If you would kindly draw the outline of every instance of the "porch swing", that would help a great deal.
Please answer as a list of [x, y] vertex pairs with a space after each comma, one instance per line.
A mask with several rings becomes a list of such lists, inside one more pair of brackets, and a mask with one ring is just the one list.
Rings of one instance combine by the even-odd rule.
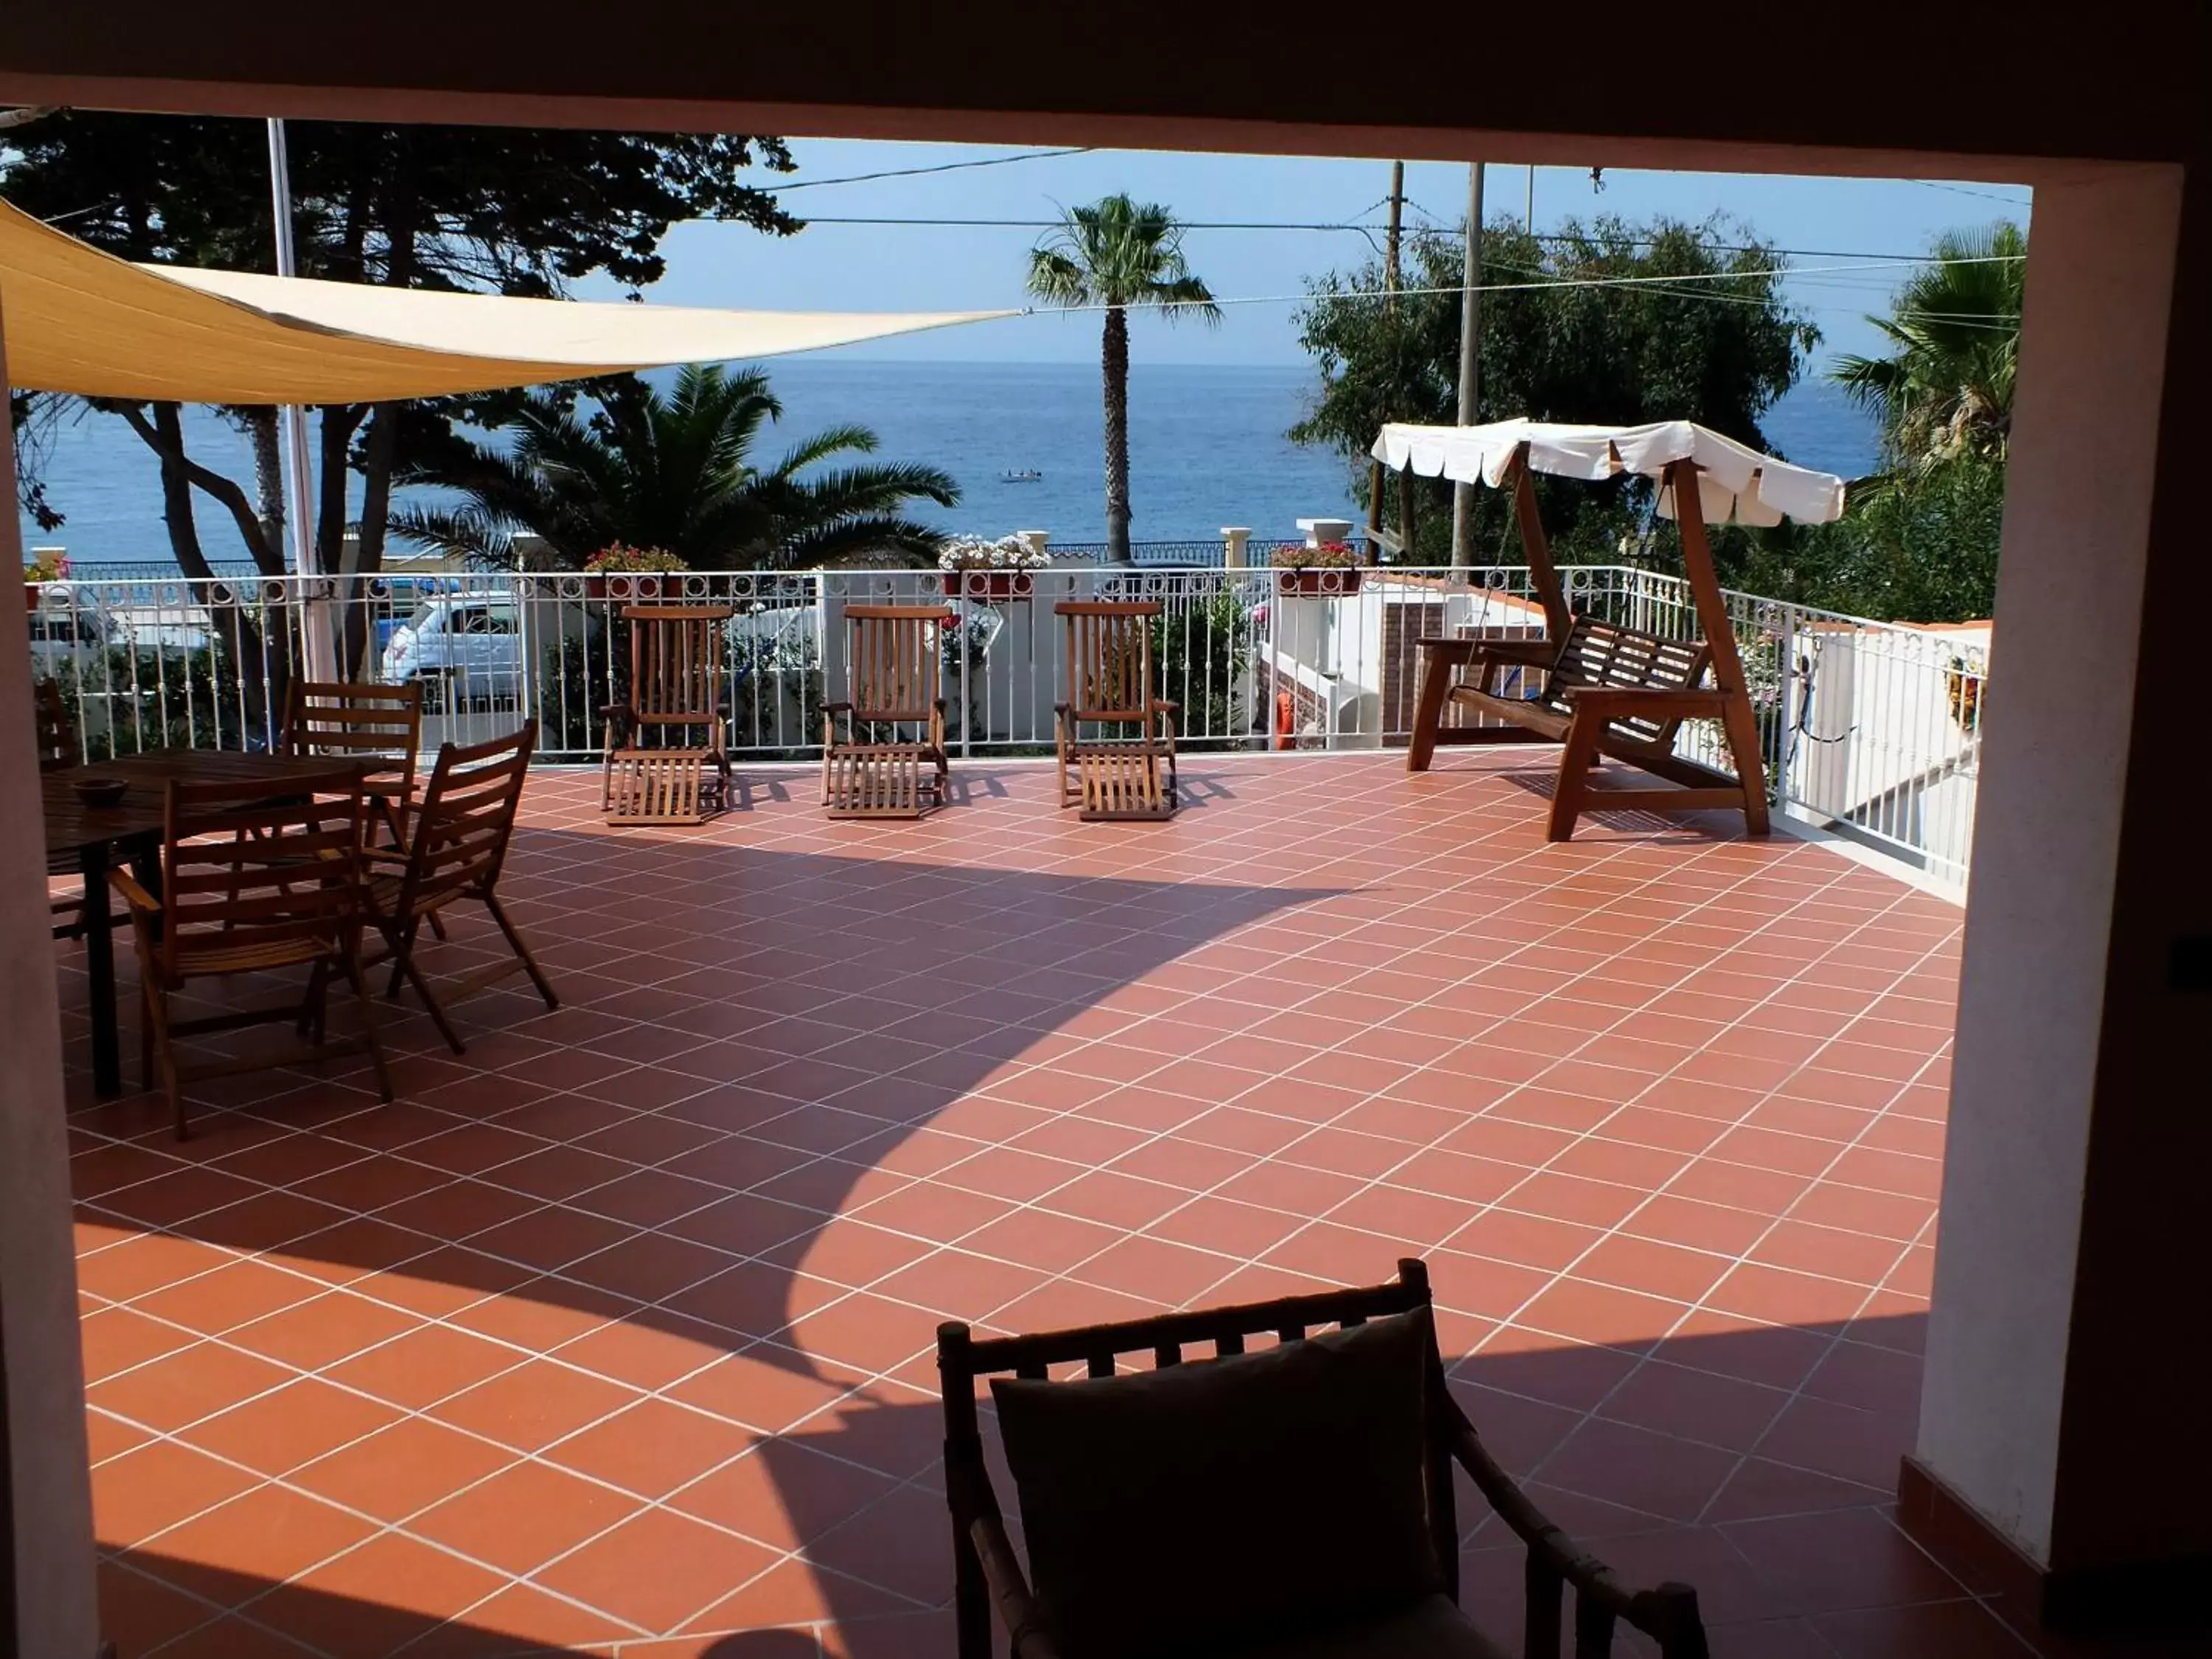
[[[1774, 459], [1687, 421], [1632, 427], [1571, 426], [1518, 419], [1462, 428], [1387, 424], [1370, 453], [1390, 468], [1515, 491], [1514, 516], [1547, 626], [1544, 640], [1420, 639], [1424, 664], [1407, 763], [1411, 772], [1428, 769], [1437, 747], [1534, 740], [1563, 744], [1547, 837], [1568, 841], [1582, 813], [1622, 809], [1665, 812], [1740, 809], [1749, 835], [1765, 836], [1770, 827], [1759, 735], [1735, 638], [1711, 553], [1709, 524], [1829, 523], [1842, 515], [1844, 489], [1841, 478]], [[1573, 610], [1551, 554], [1533, 487], [1533, 471], [1595, 481], [1632, 472], [1659, 481], [1658, 513], [1677, 522], [1700, 639], [1680, 641]], [[1735, 771], [1726, 772], [1676, 751], [1680, 727], [1692, 718], [1718, 720]], [[1662, 781], [1659, 787], [1599, 782], [1595, 768], [1609, 757]], [[1516, 696], [1499, 687], [1503, 672], [1542, 678], [1534, 691]], [[1448, 706], [1503, 724], [1444, 726]]]

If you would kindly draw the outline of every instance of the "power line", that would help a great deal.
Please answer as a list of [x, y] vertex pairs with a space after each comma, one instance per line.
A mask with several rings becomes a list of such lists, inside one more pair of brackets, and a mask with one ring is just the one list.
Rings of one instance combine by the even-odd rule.
[[1998, 194], [1995, 191], [1954, 185], [1940, 181], [1914, 179], [1905, 181], [1918, 186], [2003, 203], [2012, 206], [2024, 208], [2032, 206], [2032, 198]]
[[942, 173], [949, 172], [1091, 153], [1097, 147], [1086, 146], [1024, 152], [1008, 155], [952, 161], [921, 167], [882, 171], [860, 174], [773, 185], [768, 187], [779, 193], [799, 189]]

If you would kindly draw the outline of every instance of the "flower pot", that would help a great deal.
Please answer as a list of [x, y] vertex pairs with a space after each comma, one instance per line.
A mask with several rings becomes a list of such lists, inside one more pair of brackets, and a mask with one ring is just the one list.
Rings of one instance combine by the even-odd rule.
[[39, 585], [26, 582], [27, 611], [33, 613], [37, 611], [40, 603], [42, 590]]
[[1979, 677], [1955, 669], [1947, 672], [1947, 696], [1952, 717], [1962, 731], [1971, 733], [1978, 730], [1983, 682]]
[[1285, 597], [1318, 598], [1349, 597], [1359, 592], [1364, 573], [1358, 567], [1299, 567], [1278, 571], [1278, 592]]
[[946, 597], [996, 604], [1031, 598], [1034, 591], [1033, 575], [1030, 571], [976, 568], [942, 571], [942, 589]]

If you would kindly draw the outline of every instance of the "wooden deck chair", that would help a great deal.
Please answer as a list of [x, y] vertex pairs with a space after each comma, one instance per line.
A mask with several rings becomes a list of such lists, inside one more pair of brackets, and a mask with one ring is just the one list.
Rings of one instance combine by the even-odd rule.
[[[82, 763], [82, 748], [63, 693], [54, 679], [40, 679], [33, 684], [36, 750], [40, 773], [65, 769]], [[84, 889], [80, 879], [79, 890], [49, 899], [52, 937], [58, 939], [80, 939], [95, 919], [109, 927], [124, 925], [125, 920], [109, 911], [105, 888], [96, 893]], [[49, 878], [82, 877], [79, 859], [74, 851], [47, 854], [46, 872]]]
[[[1172, 817], [1178, 805], [1176, 765], [1175, 703], [1154, 696], [1152, 624], [1162, 610], [1157, 602], [1063, 601], [1054, 607], [1066, 626], [1066, 700], [1055, 705], [1060, 805], [1078, 806], [1083, 821], [1160, 821]], [[1119, 735], [1103, 735], [1099, 728], [1118, 728]]]
[[[364, 874], [368, 798], [351, 765], [287, 781], [284, 798], [272, 801], [264, 783], [167, 784], [158, 898], [125, 871], [111, 871], [110, 882], [126, 901], [133, 927], [146, 1006], [142, 1057], [149, 1088], [157, 1066], [179, 1140], [189, 1133], [183, 1086], [190, 1081], [367, 1050], [383, 1100], [393, 1099], [361, 959], [362, 934], [369, 920]], [[226, 1012], [186, 1021], [172, 1018], [171, 999], [195, 981], [307, 969], [302, 996], [295, 1004]], [[177, 1037], [276, 1021], [293, 1023], [308, 1041], [269, 1054], [231, 1055], [189, 1066], [177, 1055]], [[335, 975], [354, 986], [362, 1022], [360, 1037], [337, 1044], [325, 1041], [325, 1005], [329, 982]]]
[[630, 625], [629, 701], [604, 708], [606, 727], [602, 812], [608, 823], [618, 824], [697, 824], [726, 805], [731, 772], [722, 709], [724, 627], [734, 611], [727, 605], [650, 604], [623, 606], [617, 617]]
[[422, 688], [418, 683], [400, 686], [295, 680], [288, 689], [282, 745], [284, 753], [301, 757], [323, 757], [374, 762], [362, 775], [374, 814], [389, 831], [395, 848], [406, 845], [407, 817], [412, 801], [422, 721]]
[[[1516, 520], [1548, 628], [1545, 640], [1422, 639], [1424, 668], [1407, 761], [1409, 771], [1426, 770], [1438, 745], [1540, 741], [1563, 744], [1547, 831], [1550, 841], [1569, 840], [1582, 813], [1609, 810], [1684, 811], [1720, 808], [1742, 811], [1749, 835], [1768, 835], [1770, 822], [1759, 729], [1700, 511], [1696, 465], [1679, 459], [1666, 465], [1663, 488], [1676, 503], [1686, 575], [1703, 639], [1675, 640], [1572, 611], [1544, 536], [1524, 447], [1512, 464]], [[1715, 718], [1722, 726], [1736, 771], [1733, 775], [1675, 752], [1679, 728], [1691, 718]], [[1663, 781], [1664, 787], [1596, 785], [1590, 775], [1603, 757], [1615, 758]], [[1445, 708], [1458, 708], [1504, 724], [1443, 726]], [[1498, 683], [1505, 672], [1522, 680], [1543, 676], [1534, 693], [1507, 694]]]
[[397, 996], [403, 981], [413, 986], [438, 1030], [456, 1054], [466, 1050], [447, 1018], [441, 1000], [414, 960], [420, 927], [450, 904], [466, 899], [483, 905], [513, 954], [442, 989], [446, 1001], [471, 995], [517, 972], [526, 973], [550, 1011], [559, 1007], [558, 998], [497, 897], [495, 890], [511, 837], [537, 731], [534, 718], [510, 736], [473, 745], [442, 744], [412, 823], [412, 838], [404, 851], [372, 851], [368, 900], [374, 922], [385, 939], [386, 950], [367, 965], [392, 964], [386, 996]]
[[[941, 659], [942, 630], [954, 620], [941, 605], [848, 605], [848, 697], [825, 704], [821, 799], [831, 818], [917, 818], [944, 803], [949, 780]], [[901, 727], [913, 730], [912, 738], [901, 737]]]

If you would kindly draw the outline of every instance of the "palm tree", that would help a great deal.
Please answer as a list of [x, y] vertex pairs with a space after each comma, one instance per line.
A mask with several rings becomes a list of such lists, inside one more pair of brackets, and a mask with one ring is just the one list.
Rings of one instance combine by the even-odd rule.
[[1127, 435], [1128, 308], [1158, 307], [1170, 321], [1192, 312], [1211, 325], [1219, 322], [1220, 313], [1205, 283], [1190, 272], [1182, 250], [1182, 231], [1164, 205], [1135, 204], [1124, 193], [1065, 213], [1062, 222], [1031, 252], [1027, 288], [1038, 299], [1065, 307], [1103, 307], [1103, 362], [1107, 526], [1110, 559], [1128, 562], [1130, 507]]
[[1892, 318], [1870, 319], [1894, 344], [1887, 357], [1844, 356], [1830, 374], [1856, 401], [1881, 418], [1889, 462], [1901, 470], [1921, 471], [1962, 455], [2002, 459], [2008, 438], [2026, 265], [2026, 238], [2015, 225], [2002, 222], [1979, 231], [1947, 234], [1936, 240], [1933, 262], [1915, 274], [1898, 293]]
[[933, 556], [942, 533], [902, 514], [915, 498], [952, 507], [961, 496], [954, 479], [936, 467], [908, 464], [823, 464], [877, 449], [877, 435], [861, 425], [836, 425], [805, 439], [765, 469], [748, 459], [757, 438], [782, 411], [762, 371], [686, 367], [667, 395], [633, 375], [597, 386], [599, 408], [584, 416], [557, 390], [532, 391], [507, 428], [513, 441], [502, 447], [455, 437], [445, 451], [414, 463], [398, 482], [446, 487], [465, 498], [457, 509], [408, 508], [394, 515], [393, 529], [406, 538], [489, 563], [511, 564], [513, 536], [524, 531], [543, 538], [562, 566], [574, 568], [611, 543], [666, 550], [696, 568], [794, 568], [817, 566], [843, 556], [886, 551], [918, 562]]

